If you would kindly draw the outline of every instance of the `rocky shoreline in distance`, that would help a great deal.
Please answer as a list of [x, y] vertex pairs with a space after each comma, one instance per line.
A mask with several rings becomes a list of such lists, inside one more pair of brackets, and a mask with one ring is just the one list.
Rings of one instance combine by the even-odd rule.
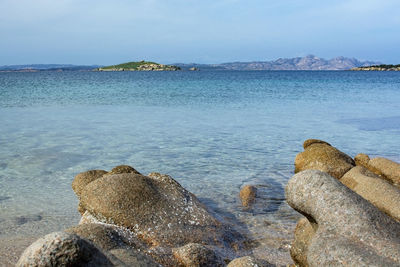
[[385, 65], [384, 64], [380, 65], [366, 66], [358, 67], [350, 69], [352, 71], [400, 71], [400, 65]]
[[[120, 165], [109, 171], [93, 170], [77, 174], [71, 186], [80, 201], [78, 209], [82, 216], [80, 223], [62, 232], [54, 232], [39, 239], [26, 249], [19, 259], [17, 266], [53, 266], [57, 265], [78, 266], [227, 266], [231, 267], [260, 266], [276, 266], [252, 255], [247, 236], [215, 217], [196, 197], [168, 175], [152, 173], [146, 176], [127, 165]], [[400, 164], [384, 158], [370, 158], [364, 154], [359, 154], [353, 159], [328, 143], [320, 140], [310, 139], [304, 142], [304, 151], [297, 155], [295, 161], [295, 173], [286, 186], [286, 198], [289, 205], [305, 216], [298, 221], [290, 253], [296, 266], [400, 266]], [[251, 207], [257, 196], [257, 189], [250, 184], [242, 188], [239, 196], [245, 209]]]

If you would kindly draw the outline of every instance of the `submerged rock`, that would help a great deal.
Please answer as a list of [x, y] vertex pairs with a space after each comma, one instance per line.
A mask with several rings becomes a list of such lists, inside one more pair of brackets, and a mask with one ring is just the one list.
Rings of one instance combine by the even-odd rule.
[[253, 186], [249, 185], [245, 185], [240, 191], [239, 196], [243, 206], [246, 207], [248, 207], [254, 203], [256, 197], [257, 189]]
[[310, 222], [315, 225], [316, 231], [308, 247], [306, 257], [308, 266], [349, 265], [358, 266], [363, 265], [368, 266], [380, 266], [384, 265], [393, 266], [400, 265], [400, 224], [385, 214], [366, 200], [329, 175], [317, 170], [306, 170], [295, 175], [290, 179], [286, 187], [286, 195], [288, 204], [307, 217]]
[[47, 267], [56, 266], [114, 266], [114, 264], [110, 258], [102, 253], [99, 249], [89, 242], [81, 238], [76, 235], [63, 232], [54, 232], [39, 239], [26, 249], [20, 258], [16, 266], [49, 266]]
[[378, 208], [396, 220], [400, 221], [400, 190], [396, 187], [392, 185], [375, 174], [369, 171], [365, 168], [361, 166], [356, 166], [345, 174], [340, 180], [344, 184], [358, 194], [370, 202]]
[[301, 218], [298, 222], [295, 229], [294, 236], [294, 240], [290, 250], [290, 254], [293, 260], [297, 265], [302, 266], [308, 266], [307, 258], [308, 248], [310, 244], [312, 238], [315, 234], [315, 231], [310, 222], [305, 218]]
[[339, 179], [349, 170], [355, 166], [354, 160], [350, 157], [344, 153], [333, 147], [329, 144], [327, 142], [315, 139], [310, 139], [305, 141], [303, 145], [305, 151], [298, 154], [295, 159], [295, 173], [305, 170], [310, 169], [319, 170], [327, 173], [338, 179]]
[[175, 249], [173, 249], [173, 254], [180, 264], [184, 266], [190, 267], [213, 266], [225, 266], [225, 264], [222, 257], [217, 254], [214, 250], [207, 247], [203, 245], [195, 243], [190, 243], [186, 245]]
[[400, 164], [398, 163], [382, 157], [378, 157], [371, 159], [365, 154], [359, 153], [355, 158], [356, 164], [363, 166], [378, 175], [394, 184], [396, 186], [400, 188]]

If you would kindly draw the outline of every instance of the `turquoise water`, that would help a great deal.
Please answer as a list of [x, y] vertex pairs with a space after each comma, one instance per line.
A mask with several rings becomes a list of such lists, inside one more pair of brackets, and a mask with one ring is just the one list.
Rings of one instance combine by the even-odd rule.
[[[92, 169], [109, 169], [120, 164], [128, 164], [145, 174], [155, 171], [171, 175], [223, 218], [234, 223], [246, 222], [255, 234], [265, 231], [261, 227], [266, 220], [273, 224], [292, 227], [297, 215], [284, 202], [284, 186], [293, 173], [294, 156], [302, 150], [302, 142], [309, 138], [324, 139], [353, 157], [360, 152], [388, 157], [400, 162], [400, 72], [305, 72], [297, 71], [201, 72], [124, 72], [113, 73], [77, 72], [0, 73], [0, 223], [0, 235], [14, 235], [25, 231], [42, 232], [77, 223], [79, 216], [76, 210], [77, 200], [70, 186], [76, 173]], [[238, 197], [239, 188], [246, 183], [259, 186], [260, 200], [252, 211], [242, 211]], [[29, 223], [37, 226], [25, 229]]]

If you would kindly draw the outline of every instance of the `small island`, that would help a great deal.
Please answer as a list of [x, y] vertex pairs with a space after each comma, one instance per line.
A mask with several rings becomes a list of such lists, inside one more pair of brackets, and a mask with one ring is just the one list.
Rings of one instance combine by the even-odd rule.
[[144, 61], [141, 61], [137, 62], [130, 62], [117, 65], [113, 65], [109, 66], [101, 67], [94, 69], [94, 71], [175, 71], [180, 70], [180, 67], [179, 67], [172, 65], [166, 65], [153, 62]]
[[374, 65], [370, 66], [358, 67], [350, 69], [352, 71], [400, 71], [400, 64], [396, 65], [390, 65], [383, 64], [379, 65]]

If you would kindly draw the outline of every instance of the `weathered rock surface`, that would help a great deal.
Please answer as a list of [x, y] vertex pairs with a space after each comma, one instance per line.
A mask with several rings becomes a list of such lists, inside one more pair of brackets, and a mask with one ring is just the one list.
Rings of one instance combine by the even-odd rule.
[[207, 247], [203, 245], [195, 243], [190, 243], [186, 245], [175, 249], [173, 249], [173, 253], [174, 257], [178, 260], [178, 262], [184, 266], [190, 267], [213, 266], [224, 266], [226, 265], [222, 257], [215, 252], [214, 250]]
[[85, 239], [90, 241], [103, 250], [109, 250], [119, 248], [127, 245], [123, 237], [118, 233], [118, 229], [109, 225], [92, 223], [82, 224], [66, 229], [65, 232], [77, 235]]
[[385, 158], [378, 157], [371, 159], [365, 154], [359, 153], [355, 158], [357, 164], [363, 166], [378, 175], [394, 184], [396, 186], [400, 188], [400, 164]]
[[157, 263], [152, 259], [143, 253], [140, 253], [131, 249], [125, 248], [116, 248], [118, 249], [113, 249], [108, 252], [117, 258], [122, 262], [123, 262], [123, 266], [130, 267], [160, 267], [161, 265]]
[[286, 195], [288, 204], [307, 217], [309, 221], [317, 226], [316, 232], [309, 245], [307, 255], [308, 266], [330, 266], [334, 265], [367, 266], [400, 266], [400, 224], [331, 176], [318, 170], [306, 170], [293, 176], [286, 187]]
[[231, 261], [227, 266], [228, 267], [261, 267], [274, 266], [266, 262], [262, 261], [255, 258], [251, 256], [245, 256], [243, 257], [237, 258]]
[[178, 247], [190, 243], [198, 243], [223, 246], [235, 246], [241, 236], [223, 225], [208, 212], [195, 196], [186, 190], [170, 176], [153, 173], [146, 176], [135, 173], [123, 173], [121, 174], [106, 175], [88, 184], [82, 192], [81, 199], [82, 206], [93, 216], [100, 221], [125, 227], [129, 229], [150, 246]]
[[290, 251], [290, 255], [295, 263], [300, 266], [308, 266], [307, 258], [308, 248], [310, 244], [311, 240], [315, 234], [315, 231], [310, 222], [305, 218], [301, 218], [298, 222], [295, 229], [294, 238]]
[[246, 207], [248, 207], [252, 205], [255, 201], [257, 190], [254, 186], [249, 185], [245, 185], [240, 191], [239, 196], [243, 206]]
[[[148, 248], [136, 238], [132, 234], [128, 229], [123, 229], [123, 228], [110, 225], [95, 223], [79, 224], [66, 230], [64, 232], [75, 234], [82, 238], [89, 240], [104, 251], [109, 252], [118, 258], [122, 262], [130, 266], [158, 266], [159, 264], [154, 261], [151, 257], [142, 252]], [[134, 263], [137, 265], [132, 265]]]
[[350, 157], [344, 153], [333, 147], [329, 144], [323, 141], [315, 139], [309, 139], [304, 142], [303, 146], [305, 150], [297, 155], [295, 159], [295, 173], [305, 170], [310, 169], [319, 170], [327, 173], [338, 179], [339, 179], [349, 170], [355, 166], [354, 160]]
[[103, 254], [99, 249], [89, 242], [75, 235], [62, 232], [54, 232], [39, 239], [26, 249], [18, 261], [17, 266], [95, 266], [113, 266], [115, 265], [110, 258]]
[[361, 166], [356, 166], [345, 174], [340, 180], [344, 184], [358, 194], [370, 202], [384, 212], [390, 216], [400, 222], [400, 190], [396, 187], [392, 185], [375, 174], [369, 171], [365, 168]]

